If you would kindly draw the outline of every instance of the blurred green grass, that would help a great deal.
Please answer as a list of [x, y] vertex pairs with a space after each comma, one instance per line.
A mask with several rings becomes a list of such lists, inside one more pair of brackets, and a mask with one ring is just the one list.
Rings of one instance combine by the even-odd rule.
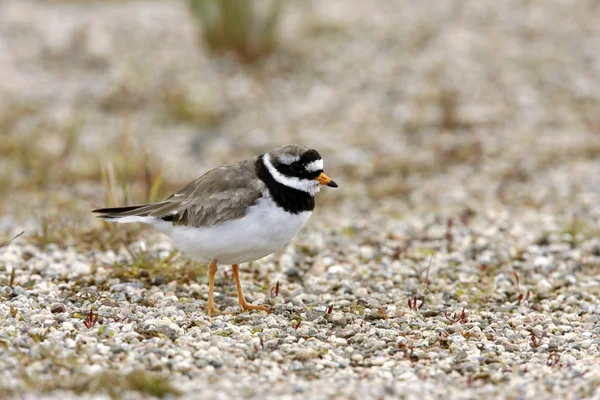
[[[25, 124], [21, 122], [35, 115], [35, 111], [14, 106], [0, 116], [0, 186], [0, 214], [13, 216], [21, 221], [36, 220], [38, 229], [28, 231], [24, 238], [37, 245], [44, 246], [53, 243], [62, 247], [77, 244], [85, 248], [102, 247], [102, 243], [120, 244], [123, 240], [111, 227], [92, 227], [93, 218], [89, 211], [96, 207], [157, 201], [170, 195], [182, 183], [164, 181], [161, 163], [159, 159], [142, 148], [131, 138], [132, 132], [127, 126], [112, 139], [106, 141], [102, 148], [91, 148], [83, 144], [82, 133], [86, 123], [85, 116], [77, 117], [64, 126], [52, 126], [42, 118], [35, 123]], [[136, 236], [140, 233], [139, 227], [126, 227], [120, 230], [123, 235]]]
[[246, 0], [188, 0], [189, 9], [197, 24], [203, 40], [210, 49], [216, 52], [222, 52], [231, 51], [236, 54], [240, 61], [250, 63], [271, 53], [277, 44], [277, 30], [281, 17], [284, 4], [281, 0], [260, 1]]

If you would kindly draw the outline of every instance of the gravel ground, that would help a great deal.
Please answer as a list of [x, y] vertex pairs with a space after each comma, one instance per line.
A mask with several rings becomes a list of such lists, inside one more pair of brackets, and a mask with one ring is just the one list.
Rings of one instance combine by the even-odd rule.
[[[0, 76], [0, 126], [12, 138], [25, 138], [51, 157], [64, 154], [64, 128], [81, 122], [77, 150], [68, 155], [68, 169], [83, 170], [117, 160], [119, 144], [126, 143], [126, 159], [147, 150], [162, 167], [165, 181], [176, 186], [212, 167], [294, 141], [314, 146], [324, 155], [327, 173], [341, 185], [337, 191], [322, 190], [311, 223], [281, 252], [240, 268], [248, 301], [268, 305], [273, 313], [239, 313], [229, 267], [221, 266], [217, 278], [217, 306], [229, 313], [208, 319], [204, 311], [208, 292], [205, 266], [191, 264], [173, 250], [170, 240], [151, 230], [103, 225], [93, 220], [88, 210], [105, 203], [105, 188], [98, 177], [70, 182], [47, 175], [39, 188], [26, 185], [33, 171], [18, 168], [0, 181], [12, 189], [1, 197], [0, 231], [7, 239], [25, 230], [25, 234], [0, 248], [0, 398], [140, 398], [148, 396], [215, 399], [456, 398], [591, 398], [600, 399], [600, 59], [600, 8], [595, 1], [424, 1], [414, 2], [372, 1], [289, 2], [285, 16], [280, 47], [270, 58], [247, 67], [226, 56], [214, 57], [200, 46], [183, 3], [172, 1], [88, 2], [3, 0], [0, 7]], [[17, 161], [7, 156], [0, 163], [5, 171]]]

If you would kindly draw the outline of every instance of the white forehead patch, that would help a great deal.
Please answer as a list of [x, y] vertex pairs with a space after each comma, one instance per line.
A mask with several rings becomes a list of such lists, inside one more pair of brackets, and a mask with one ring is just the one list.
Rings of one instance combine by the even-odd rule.
[[320, 189], [320, 185], [317, 180], [307, 179], [301, 179], [294, 177], [287, 176], [279, 172], [273, 165], [270, 159], [270, 155], [268, 153], [263, 156], [263, 160], [264, 164], [271, 175], [277, 182], [286, 186], [302, 191], [306, 192], [314, 196]]
[[323, 170], [324, 165], [322, 159], [318, 159], [307, 164], [305, 168], [308, 171], [313, 172], [321, 170]]
[[295, 162], [300, 160], [300, 156], [294, 156], [287, 154], [283, 154], [278, 157], [279, 162], [286, 165], [289, 165]]

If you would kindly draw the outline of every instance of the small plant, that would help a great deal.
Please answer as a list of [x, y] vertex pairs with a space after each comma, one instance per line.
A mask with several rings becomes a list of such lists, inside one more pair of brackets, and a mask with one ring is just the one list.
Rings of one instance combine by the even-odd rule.
[[542, 341], [545, 336], [545, 333], [542, 333], [541, 337], [538, 339], [532, 330], [531, 333], [531, 347], [534, 348], [538, 348], [541, 344]]
[[422, 309], [424, 305], [424, 301], [422, 300], [421, 299], [421, 304], [418, 304], [418, 300], [416, 296], [414, 296], [412, 300], [412, 302], [410, 298], [408, 300], [408, 305], [409, 309], [413, 311], [417, 311]]
[[297, 330], [300, 326], [302, 321], [300, 320], [298, 320], [296, 324], [294, 325], [296, 326], [293, 325], [294, 330]]
[[250, 63], [272, 52], [275, 47], [277, 39], [276, 35], [283, 4], [283, 0], [272, 0], [268, 2], [261, 2], [250, 0], [187, 0], [192, 15], [197, 23], [205, 42], [213, 51], [220, 52], [233, 51], [241, 61]]
[[158, 171], [154, 177], [150, 167], [150, 162], [146, 153], [145, 155], [144, 170], [144, 174], [143, 178], [145, 195], [147, 203], [151, 203], [156, 202], [159, 198], [159, 193], [161, 189], [163, 181], [163, 174], [161, 170]]
[[171, 381], [168, 377], [149, 373], [143, 370], [135, 370], [128, 374], [125, 378], [127, 388], [155, 397], [161, 398], [178, 396], [182, 393], [172, 385]]
[[56, 226], [51, 222], [49, 218], [45, 217], [40, 217], [40, 229], [31, 236], [31, 238], [37, 246], [41, 247], [45, 247], [49, 244], [56, 243], [60, 240], [56, 233]]
[[6, 246], [16, 239], [23, 235], [26, 232], [24, 231], [23, 231], [18, 234], [4, 242], [0, 243], [0, 248], [2, 248]]
[[433, 252], [431, 255], [430, 253], [429, 261], [426, 267], [420, 268], [414, 266], [410, 268], [416, 273], [418, 281], [425, 284], [425, 292], [427, 292], [429, 288], [429, 286], [431, 282], [429, 276], [430, 269], [433, 257]]
[[29, 332], [29, 336], [35, 341], [33, 342], [39, 343], [43, 342], [47, 337], [49, 332], [47, 329], [43, 329], [45, 330], [41, 330], [31, 333], [33, 332]]
[[271, 352], [276, 351], [281, 343], [280, 339], [277, 339], [277, 340], [273, 345], [265, 346], [265, 344], [262, 336], [259, 336], [260, 347], [256, 345], [255, 343], [254, 348], [257, 353], [261, 350], [267, 350]]
[[444, 313], [444, 315], [450, 324], [452, 325], [458, 322], [461, 323], [467, 323], [468, 321], [468, 315], [465, 311], [465, 307], [464, 306], [460, 314], [455, 313], [451, 316], [450, 316], [446, 313]]
[[518, 275], [515, 271], [514, 274], [516, 282], [517, 291], [518, 295], [517, 300], [517, 305], [520, 306], [524, 299], [526, 301], [529, 299], [531, 295], [531, 291], [529, 290], [528, 289], [525, 295], [521, 292], [519, 277]]
[[15, 277], [15, 268], [13, 267], [12, 266], [9, 281], [9, 287], [12, 288], [13, 288]]
[[363, 306], [359, 304], [352, 304], [350, 307], [350, 312], [355, 313], [359, 315], [363, 315], [365, 310]]
[[9, 311], [10, 314], [12, 318], [16, 318], [18, 311], [15, 307], [11, 305]]
[[[159, 285], [170, 282], [175, 281], [183, 283], [195, 282], [199, 276], [205, 276], [206, 266], [187, 261], [186, 259], [178, 256], [178, 251], [174, 250], [164, 259], [159, 258], [155, 253], [144, 249], [136, 250], [122, 239], [121, 243], [130, 256], [132, 261], [122, 262], [116, 262], [113, 266], [112, 277], [117, 278], [123, 281], [142, 280], [145, 286]], [[229, 279], [228, 274], [225, 279]]]
[[328, 307], [327, 312], [327, 314], [331, 314], [333, 310], [334, 305], [332, 304]]
[[546, 365], [550, 367], [553, 367], [559, 363], [560, 363], [560, 354], [556, 353], [557, 352], [553, 352], [549, 354], [548, 355], [548, 361], [546, 361]]
[[84, 326], [89, 329], [93, 327], [97, 322], [99, 317], [97, 313], [96, 315], [90, 307], [90, 310], [85, 319], [83, 322]]
[[560, 354], [559, 354], [555, 352], [551, 352], [548, 356], [548, 359], [546, 365], [550, 367], [552, 367], [559, 364], [560, 360]]
[[85, 288], [81, 291], [82, 292], [76, 294], [76, 297], [80, 298], [81, 300], [89, 302], [91, 304], [93, 304], [99, 301], [103, 301], [108, 299], [108, 298], [105, 294], [101, 293], [98, 291]]
[[271, 297], [277, 297], [279, 294], [280, 283], [281, 282], [277, 281], [275, 286], [271, 288], [270, 293]]

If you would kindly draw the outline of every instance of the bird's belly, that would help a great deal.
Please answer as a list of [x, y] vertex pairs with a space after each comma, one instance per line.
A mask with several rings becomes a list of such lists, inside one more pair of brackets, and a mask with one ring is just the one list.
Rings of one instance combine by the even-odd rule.
[[289, 213], [277, 206], [269, 199], [261, 199], [255, 205], [250, 207], [243, 218], [229, 221], [213, 226], [200, 228], [177, 226], [172, 228], [168, 234], [172, 237], [177, 248], [189, 257], [198, 261], [209, 262], [215, 259], [221, 264], [235, 264], [253, 261], [264, 257], [280, 249], [296, 235], [309, 219], [312, 212], [304, 212], [296, 214]]

